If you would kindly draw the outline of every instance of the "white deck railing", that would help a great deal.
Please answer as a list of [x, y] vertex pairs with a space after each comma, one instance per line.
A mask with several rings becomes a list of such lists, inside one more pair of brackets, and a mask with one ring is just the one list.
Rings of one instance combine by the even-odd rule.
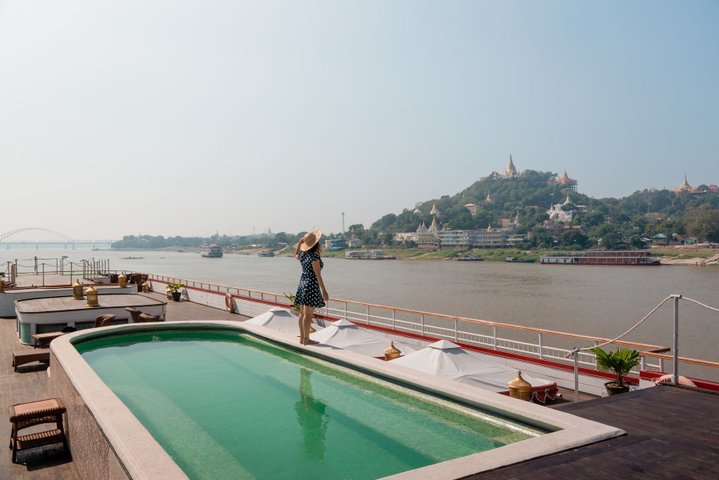
[[[578, 365], [592, 370], [596, 369], [596, 359], [593, 353], [576, 349], [607, 343], [609, 339], [538, 328], [514, 325], [469, 318], [341, 299], [331, 299], [326, 307], [318, 310], [319, 315], [330, 319], [343, 318], [356, 323], [380, 328], [403, 335], [442, 339], [508, 354], [574, 366], [573, 354], [576, 354]], [[149, 280], [164, 283], [182, 283], [190, 290], [199, 290], [224, 296], [230, 295], [234, 298], [288, 307], [289, 301], [284, 294], [275, 293], [229, 286], [203, 281], [153, 274], [149, 274]], [[629, 341], [617, 340], [612, 344], [638, 350], [641, 354], [640, 370], [665, 372], [665, 362], [673, 360], [667, 353], [669, 347]], [[719, 370], [719, 363], [705, 360], [679, 356], [679, 362]]]

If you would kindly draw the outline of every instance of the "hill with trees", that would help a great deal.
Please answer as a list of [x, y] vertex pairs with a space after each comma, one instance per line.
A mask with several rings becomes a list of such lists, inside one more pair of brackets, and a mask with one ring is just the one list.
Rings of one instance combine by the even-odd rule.
[[[558, 184], [554, 173], [527, 170], [514, 177], [494, 175], [481, 179], [457, 194], [424, 201], [397, 214], [387, 214], [372, 224], [368, 232], [360, 225], [351, 225], [349, 234], [358, 236], [369, 244], [390, 243], [397, 232], [415, 232], [420, 224], [430, 225], [434, 216], [430, 213], [434, 208], [439, 228], [464, 230], [498, 228], [509, 221], [516, 221], [518, 233], [527, 233], [529, 238], [523, 248], [587, 248], [601, 246], [608, 248], [640, 248], [646, 245], [646, 240], [663, 233], [668, 239], [690, 236], [701, 242], [719, 242], [719, 193], [704, 184], [691, 192], [678, 192], [667, 190], [643, 190], [621, 199], [610, 198], [594, 199]], [[550, 205], [562, 204], [562, 210], [571, 210], [574, 214], [571, 223], [560, 225], [548, 225]], [[474, 215], [466, 205], [474, 205]]]
[[[610, 249], [646, 247], [648, 241], [660, 234], [670, 240], [691, 237], [700, 242], [719, 242], [719, 193], [714, 186], [701, 185], [691, 191], [680, 192], [654, 189], [639, 191], [620, 199], [611, 198], [595, 199], [574, 191], [558, 182], [555, 173], [527, 170], [519, 174], [507, 176], [494, 173], [477, 181], [457, 194], [423, 201], [397, 214], [388, 213], [366, 228], [360, 224], [350, 225], [344, 237], [360, 239], [365, 247], [413, 247], [412, 242], [397, 243], [396, 234], [402, 232], [415, 232], [421, 224], [429, 226], [436, 217], [438, 228], [460, 230], [499, 228], [508, 223], [514, 223], [517, 233], [527, 234], [527, 240], [519, 247], [524, 249], [541, 248], [581, 249], [601, 247]], [[295, 243], [305, 232], [268, 234], [241, 236], [215, 235], [208, 237], [127, 236], [112, 244], [112, 248], [127, 249], [198, 248], [202, 245], [214, 243], [228, 249], [262, 248], [278, 250]], [[571, 222], [549, 222], [548, 209], [559, 203], [562, 210], [572, 212]], [[330, 234], [328, 238], [339, 237], [342, 233]]]

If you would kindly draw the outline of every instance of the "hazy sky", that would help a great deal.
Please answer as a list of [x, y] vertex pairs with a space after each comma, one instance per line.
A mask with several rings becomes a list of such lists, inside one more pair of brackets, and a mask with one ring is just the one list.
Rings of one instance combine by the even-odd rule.
[[0, 212], [0, 234], [23, 226], [55, 229], [75, 238], [118, 238], [126, 234], [177, 235], [248, 234], [265, 230], [295, 232], [316, 228], [339, 233], [344, 211], [346, 227], [359, 222], [367, 226], [386, 213], [398, 213], [420, 201], [455, 194], [492, 171], [503, 169], [511, 152], [517, 168], [568, 173], [579, 181], [579, 191], [594, 197], [622, 197], [645, 188], [675, 188], [687, 173], [690, 184], [719, 182], [719, 1], [407, 1], [71, 0], [0, 0], [0, 152], [3, 206]]

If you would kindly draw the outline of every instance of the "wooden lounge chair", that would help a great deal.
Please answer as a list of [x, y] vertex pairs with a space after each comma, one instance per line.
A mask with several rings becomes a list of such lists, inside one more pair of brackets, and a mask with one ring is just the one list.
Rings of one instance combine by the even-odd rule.
[[24, 352], [14, 352], [12, 366], [14, 367], [14, 371], [17, 372], [17, 367], [25, 364], [35, 362], [39, 362], [43, 363], [48, 367], [50, 363], [50, 352], [46, 351], [26, 351]]
[[116, 316], [113, 314], [103, 314], [96, 317], [93, 327], [95, 328], [107, 326], [112, 324], [110, 323], [115, 320]]
[[142, 322], [157, 322], [161, 321], [161, 320], [160, 316], [157, 316], [145, 313], [140, 313], [139, 318], [141, 323]]
[[33, 348], [42, 347], [48, 347], [51, 341], [63, 335], [63, 332], [48, 332], [46, 333], [41, 333], [33, 334], [31, 337], [33, 341]]
[[130, 313], [131, 317], [133, 323], [141, 322], [140, 316], [142, 313], [141, 311], [135, 308], [131, 307], [126, 307], [125, 310]]

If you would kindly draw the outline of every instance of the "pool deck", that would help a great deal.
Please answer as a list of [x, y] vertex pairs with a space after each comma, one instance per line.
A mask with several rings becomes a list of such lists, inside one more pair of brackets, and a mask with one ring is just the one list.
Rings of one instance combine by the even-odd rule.
[[[32, 364], [19, 367], [15, 373], [11, 365], [13, 352], [33, 352], [32, 346], [23, 345], [19, 342], [15, 328], [15, 319], [0, 319], [0, 441], [9, 442], [11, 425], [9, 421], [8, 410], [10, 405], [47, 398], [48, 376], [44, 366]], [[18, 453], [19, 461], [27, 461], [26, 465], [12, 463], [10, 449], [0, 456], [0, 480], [12, 479], [17, 480], [77, 480], [81, 479], [76, 469], [61, 447], [50, 446]], [[167, 310], [167, 321], [206, 320], [227, 320], [242, 321], [248, 318], [221, 310], [187, 302], [176, 302], [168, 301]], [[163, 294], [145, 294], [164, 300]], [[70, 417], [67, 422], [73, 422]]]
[[[617, 396], [574, 403], [564, 403], [552, 407], [581, 417], [622, 428], [628, 435], [468, 477], [474, 479], [543, 479], [570, 478], [580, 475], [584, 478], [685, 478], [700, 479], [719, 478], [719, 423], [715, 420], [719, 415], [719, 395], [700, 390], [681, 387], [661, 386]], [[12, 352], [31, 351], [32, 347], [19, 344], [15, 330], [15, 320], [0, 320], [0, 433], [7, 442], [10, 436], [9, 405], [46, 398], [48, 379], [45, 367], [22, 366], [16, 374], [11, 365]], [[81, 479], [74, 465], [59, 447], [47, 447], [43, 450], [31, 450], [21, 457], [28, 465], [12, 464], [10, 451], [0, 457], [0, 479]], [[246, 320], [243, 316], [188, 302], [167, 302], [167, 321], [200, 320]], [[165, 296], [151, 293], [161, 299]]]
[[627, 435], [564, 452], [467, 477], [473, 480], [500, 480], [513, 479], [550, 480], [574, 478], [591, 479], [595, 478], [608, 479], [719, 479], [719, 393], [687, 387], [665, 385], [589, 401], [564, 404], [555, 408], [581, 417], [617, 427], [626, 431]]

